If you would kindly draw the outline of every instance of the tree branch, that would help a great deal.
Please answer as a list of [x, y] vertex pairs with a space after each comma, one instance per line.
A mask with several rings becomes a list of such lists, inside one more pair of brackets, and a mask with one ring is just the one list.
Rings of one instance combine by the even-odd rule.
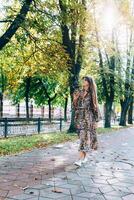
[[0, 38], [0, 50], [2, 50], [5, 45], [9, 42], [12, 37], [16, 32], [20, 26], [24, 21], [29, 10], [31, 4], [33, 0], [25, 0], [25, 1], [19, 13], [11, 24], [7, 30]]
[[5, 23], [14, 22], [12, 20], [0, 20], [0, 23]]

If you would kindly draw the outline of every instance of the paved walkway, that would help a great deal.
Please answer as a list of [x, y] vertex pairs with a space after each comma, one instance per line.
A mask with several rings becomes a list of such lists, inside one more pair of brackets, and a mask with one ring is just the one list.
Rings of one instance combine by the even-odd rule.
[[97, 151], [92, 151], [89, 155], [89, 161], [80, 168], [77, 168], [72, 164], [77, 157], [77, 150], [78, 142], [74, 143], [68, 142], [63, 145], [59, 145], [46, 149], [35, 149], [30, 152], [24, 153], [14, 156], [7, 156], [0, 159], [0, 200], [6, 199], [7, 200], [27, 200], [50, 200], [54, 199], [63, 200], [85, 200], [89, 199], [94, 200], [134, 200], [134, 128], [126, 128], [128, 129], [123, 129], [114, 133], [104, 134], [98, 136], [100, 147]]

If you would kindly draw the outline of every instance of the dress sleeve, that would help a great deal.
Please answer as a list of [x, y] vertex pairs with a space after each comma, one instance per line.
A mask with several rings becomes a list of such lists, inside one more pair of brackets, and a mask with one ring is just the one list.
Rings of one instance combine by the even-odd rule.
[[96, 122], [99, 122], [101, 120], [101, 116], [100, 111], [98, 105], [96, 109], [95, 108], [93, 112], [94, 116]]

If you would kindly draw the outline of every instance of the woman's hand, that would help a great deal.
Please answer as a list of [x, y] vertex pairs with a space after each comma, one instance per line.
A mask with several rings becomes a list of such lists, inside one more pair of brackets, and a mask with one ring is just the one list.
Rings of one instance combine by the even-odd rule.
[[75, 92], [74, 91], [73, 98], [74, 100], [78, 99], [79, 95], [80, 95], [79, 92], [79, 91]]

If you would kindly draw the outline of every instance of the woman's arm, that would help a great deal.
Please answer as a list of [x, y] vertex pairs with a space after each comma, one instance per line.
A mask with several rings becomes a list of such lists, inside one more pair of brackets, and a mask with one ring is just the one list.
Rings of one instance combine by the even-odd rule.
[[95, 110], [94, 108], [94, 117], [96, 122], [98, 122], [102, 119], [101, 115], [98, 104]]

